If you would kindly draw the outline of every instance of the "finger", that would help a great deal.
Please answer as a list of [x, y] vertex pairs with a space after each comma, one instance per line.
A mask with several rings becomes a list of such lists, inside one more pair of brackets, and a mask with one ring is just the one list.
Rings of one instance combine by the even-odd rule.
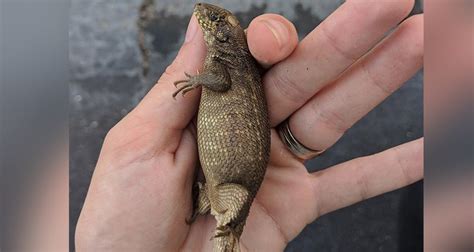
[[413, 183], [423, 178], [423, 137], [416, 140], [400, 145], [377, 154], [352, 160], [332, 167], [322, 171], [311, 174], [313, 182], [313, 189], [316, 194], [316, 211], [314, 219], [324, 214], [364, 200], [405, 186]]
[[320, 89], [338, 76], [348, 67], [375, 45], [385, 34], [390, 29], [400, 22], [409, 12], [413, 6], [414, 0], [405, 0], [401, 1], [347, 1], [301, 41], [299, 45], [289, 57], [272, 68], [264, 77], [265, 90], [268, 102], [271, 123], [274, 127], [301, 106]]
[[[200, 91], [189, 92], [185, 97], [178, 96], [176, 100], [171, 96], [176, 89], [172, 82], [186, 78], [185, 72], [189, 73], [196, 74], [203, 63], [206, 51], [202, 32], [198, 25], [196, 18], [193, 16], [190, 21], [186, 35], [185, 41], [172, 64], [168, 66], [166, 70], [155, 85], [142, 100], [133, 111], [132, 111], [113, 129], [116, 135], [122, 136], [127, 135], [136, 140], [142, 136], [146, 137], [146, 142], [152, 144], [157, 153], [162, 146], [166, 151], [174, 152], [179, 144], [181, 131], [186, 127], [197, 111]], [[135, 136], [135, 131], [140, 136]]]
[[295, 28], [293, 24], [281, 15], [273, 14], [263, 14], [263, 15], [256, 17], [250, 24], [247, 30], [247, 40], [250, 51], [259, 63], [266, 68], [288, 57], [296, 47], [298, 42], [298, 36]]
[[415, 15], [404, 21], [399, 28], [383, 41], [367, 55], [355, 64], [336, 81], [319, 92], [307, 103], [290, 117], [290, 127], [294, 136], [304, 145], [314, 150], [324, 150], [330, 147], [342, 136], [345, 131], [402, 85], [422, 67], [423, 59], [423, 15]]

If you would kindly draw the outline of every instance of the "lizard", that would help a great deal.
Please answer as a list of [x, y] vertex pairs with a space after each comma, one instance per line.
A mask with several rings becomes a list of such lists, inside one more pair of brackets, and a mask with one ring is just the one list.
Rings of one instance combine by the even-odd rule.
[[207, 52], [202, 71], [195, 76], [185, 73], [186, 79], [173, 82], [177, 89], [172, 95], [174, 99], [179, 93], [184, 94], [202, 86], [197, 119], [197, 135], [198, 153], [206, 184], [198, 183], [198, 193], [195, 200], [193, 214], [186, 222], [190, 223], [199, 215], [211, 213], [217, 222], [213, 240], [214, 251], [240, 251], [239, 241], [253, 201], [264, 177], [270, 154], [270, 128], [267, 105], [258, 64], [251, 54], [246, 41], [246, 35], [237, 18], [230, 11], [214, 5], [203, 3], [196, 3], [193, 13], [203, 31]]

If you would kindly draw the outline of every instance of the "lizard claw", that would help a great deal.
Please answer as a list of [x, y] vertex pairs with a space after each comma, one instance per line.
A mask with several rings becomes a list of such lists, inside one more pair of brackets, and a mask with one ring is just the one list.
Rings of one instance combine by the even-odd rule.
[[177, 88], [180, 83], [185, 83], [190, 81], [188, 80], [180, 80], [176, 81], [172, 84]]
[[172, 96], [174, 99], [181, 91], [182, 93], [183, 98], [185, 94], [190, 91], [196, 88], [197, 88], [198, 85], [194, 84], [189, 84], [189, 83], [185, 85], [184, 85], [174, 92]]
[[218, 232], [214, 235], [214, 238], [225, 236], [231, 234], [235, 236], [237, 235], [234, 230], [230, 227], [226, 225], [222, 226], [215, 227]]
[[188, 79], [184, 79], [176, 81], [173, 83], [176, 88], [179, 84], [189, 82], [190, 80], [193, 76], [192, 76], [186, 72], [184, 72], [184, 73], [187, 78]]
[[183, 90], [189, 87], [190, 85], [191, 84], [187, 84], [183, 86], [179, 88], [177, 88], [179, 89], [175, 91], [172, 95], [172, 96], [174, 99], [177, 95], [179, 93]]
[[217, 238], [227, 236], [232, 233], [231, 232], [230, 230], [226, 230], [224, 231], [218, 232], [214, 235], [212, 236], [210, 240], [214, 240], [212, 239]]
[[[181, 91], [183, 97], [188, 92], [196, 88], [201, 85], [195, 80], [196, 76], [193, 76], [185, 72], [184, 71], [185, 76], [189, 79], [185, 79], [176, 81], [173, 83], [176, 88], [177, 88], [179, 89], [175, 91], [172, 95], [173, 98], [176, 99], [176, 97]], [[180, 84], [182, 83], [187, 83], [182, 86], [178, 88], [179, 83]]]
[[182, 94], [183, 98], [185, 94], [190, 91], [196, 88], [195, 86], [189, 86], [191, 87], [186, 87], [188, 88], [183, 89]]

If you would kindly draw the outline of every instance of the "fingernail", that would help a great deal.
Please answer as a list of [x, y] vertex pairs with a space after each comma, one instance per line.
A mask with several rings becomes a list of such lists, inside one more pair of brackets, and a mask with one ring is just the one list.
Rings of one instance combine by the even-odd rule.
[[188, 43], [188, 42], [192, 41], [195, 36], [198, 27], [197, 24], [196, 19], [193, 14], [193, 16], [191, 18], [187, 28], [187, 31], [185, 37], [185, 42], [183, 43]]
[[265, 20], [261, 20], [261, 21], [272, 33], [277, 41], [279, 47], [282, 48], [288, 39], [289, 35], [288, 31], [285, 25], [278, 21], [273, 19], [263, 19]]

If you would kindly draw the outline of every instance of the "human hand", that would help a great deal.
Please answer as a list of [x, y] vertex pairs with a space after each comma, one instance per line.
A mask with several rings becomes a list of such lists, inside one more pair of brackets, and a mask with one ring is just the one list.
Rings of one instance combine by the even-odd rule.
[[[106, 137], [76, 230], [76, 247], [78, 251], [144, 251], [211, 250], [215, 222], [213, 216], [201, 216], [190, 226], [184, 220], [192, 214], [192, 186], [196, 165], [198, 161], [195, 131], [192, 121], [198, 108], [199, 92], [189, 92], [185, 98], [174, 101], [171, 95], [174, 91], [173, 81], [183, 78], [183, 72], [194, 73], [201, 67], [206, 50], [200, 30], [193, 17], [186, 36], [186, 41], [175, 60], [140, 104], [113, 128]], [[423, 51], [423, 16], [419, 15], [408, 18], [383, 41], [377, 44], [387, 31], [398, 24], [409, 13], [414, 1], [406, 1], [369, 3], [347, 1], [297, 45], [297, 35], [291, 23], [278, 15], [266, 14], [256, 18], [248, 28], [248, 41], [251, 52], [261, 64], [269, 68], [263, 80], [268, 102], [271, 123], [274, 127], [290, 116], [289, 124], [296, 138], [312, 149], [327, 149], [337, 141], [345, 131], [402, 84], [421, 67]], [[264, 181], [253, 203], [240, 243], [242, 251], [280, 251], [309, 223], [321, 215], [376, 195], [402, 187], [422, 178], [422, 139], [401, 145], [378, 154], [349, 161], [312, 174], [307, 172], [302, 161], [289, 152], [272, 128], [271, 157]]]

